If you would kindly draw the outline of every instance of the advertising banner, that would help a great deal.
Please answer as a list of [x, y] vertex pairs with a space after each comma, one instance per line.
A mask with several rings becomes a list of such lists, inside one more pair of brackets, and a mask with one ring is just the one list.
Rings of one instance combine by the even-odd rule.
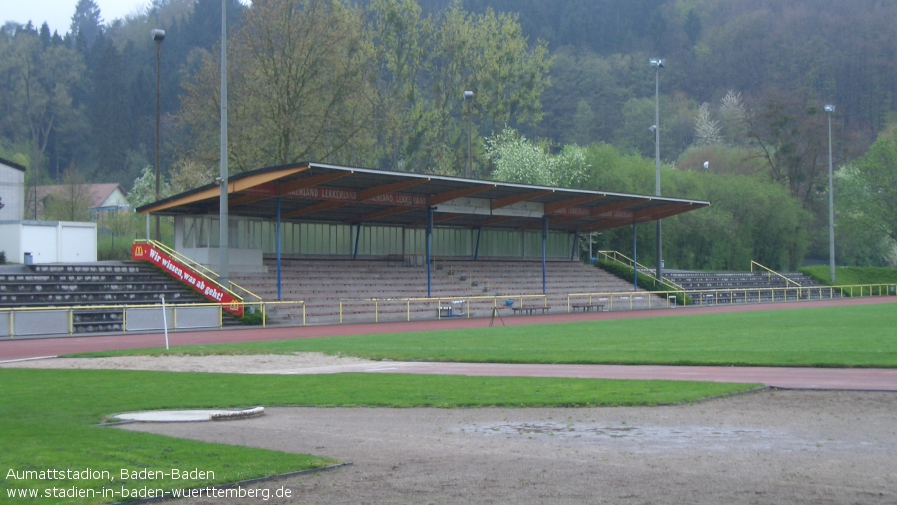
[[243, 316], [243, 306], [240, 300], [218, 286], [195, 274], [193, 269], [172, 258], [166, 253], [155, 248], [151, 244], [141, 243], [134, 243], [132, 247], [132, 259], [137, 260], [148, 261], [165, 271], [175, 278], [185, 283], [206, 298], [222, 305], [222, 309], [235, 316]]

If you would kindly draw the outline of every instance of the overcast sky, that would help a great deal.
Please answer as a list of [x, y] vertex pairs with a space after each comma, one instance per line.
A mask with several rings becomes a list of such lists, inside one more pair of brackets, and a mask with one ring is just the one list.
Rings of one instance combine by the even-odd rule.
[[[10, 21], [25, 23], [30, 20], [38, 29], [45, 20], [50, 28], [51, 34], [55, 29], [61, 36], [69, 31], [71, 20], [78, 0], [0, 0], [0, 24]], [[150, 4], [150, 0], [93, 0], [99, 6], [103, 23], [108, 23], [115, 19], [119, 19], [142, 9]]]

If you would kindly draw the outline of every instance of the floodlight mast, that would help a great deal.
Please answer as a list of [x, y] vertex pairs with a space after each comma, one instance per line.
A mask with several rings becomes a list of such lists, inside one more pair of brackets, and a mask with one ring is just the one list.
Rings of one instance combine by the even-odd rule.
[[[165, 37], [165, 31], [160, 29], [152, 29], [151, 35], [156, 45], [156, 97], [155, 110], [156, 114], [155, 133], [155, 201], [160, 201], [160, 146], [161, 130], [160, 126], [161, 108], [161, 49], [162, 43]], [[155, 236], [156, 241], [161, 241], [160, 218], [158, 214], [155, 217], [155, 225], [156, 229]]]
[[465, 170], [465, 177], [469, 179], [472, 177], [472, 142], [471, 138], [472, 134], [471, 119], [471, 103], [473, 102], [474, 92], [466, 89], [463, 94], [463, 99], [467, 106], [467, 160]]
[[828, 104], [823, 107], [828, 116], [828, 137], [829, 141], [828, 156], [829, 207], [829, 229], [830, 277], [831, 283], [835, 284], [834, 236], [834, 217], [833, 194], [833, 178], [832, 155], [832, 116], [835, 111], [835, 105]]
[[[655, 124], [651, 126], [655, 137], [655, 153], [656, 185], [655, 192], [656, 196], [661, 196], [660, 157], [660, 140], [659, 136], [660, 132], [659, 91], [659, 73], [660, 69], [665, 67], [666, 59], [662, 58], [651, 58], [650, 65], [655, 68], [655, 92]], [[656, 277], [660, 282], [663, 274], [662, 269], [662, 244], [661, 221], [659, 218], [656, 222]]]

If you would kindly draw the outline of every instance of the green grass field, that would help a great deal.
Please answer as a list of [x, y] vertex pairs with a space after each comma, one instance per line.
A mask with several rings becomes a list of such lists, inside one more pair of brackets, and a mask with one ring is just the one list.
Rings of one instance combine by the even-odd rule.
[[[224, 345], [175, 347], [169, 354], [258, 354], [314, 351], [376, 359], [473, 362], [647, 364], [761, 366], [878, 367], [896, 367], [896, 310], [892, 303], [858, 306], [842, 306], [720, 314], [711, 314], [570, 323], [312, 339], [299, 339]], [[161, 349], [91, 353], [90, 355], [165, 354]]]
[[[4, 469], [0, 484], [0, 503], [104, 503], [120, 501], [120, 495], [102, 498], [103, 488], [113, 490], [150, 488], [163, 490], [220, 484], [327, 465], [335, 461], [314, 456], [192, 441], [95, 426], [108, 415], [127, 411], [164, 408], [243, 407], [259, 405], [433, 407], [650, 405], [683, 402], [752, 389], [758, 385], [661, 381], [646, 381], [357, 374], [284, 376], [113, 371], [0, 369], [3, 391], [0, 400], [0, 468]], [[8, 472], [51, 469], [80, 471], [88, 468], [110, 472], [110, 480], [41, 480], [8, 478]], [[159, 480], [122, 480], [120, 471], [145, 469], [169, 472], [173, 469], [214, 471], [214, 478], [174, 482], [171, 478]], [[41, 495], [54, 487], [62, 490], [81, 489], [98, 496], [81, 498], [10, 498], [8, 493], [20, 489], [34, 489]]]
[[[799, 270], [825, 285], [845, 286], [878, 285], [887, 284], [892, 286], [890, 294], [895, 295], [894, 287], [898, 273], [895, 268], [879, 267], [836, 267], [835, 272], [836, 276], [835, 283], [831, 283], [829, 265], [819, 265], [803, 268]], [[869, 287], [864, 289], [858, 288], [853, 289], [853, 296], [858, 296], [862, 294], [866, 296], [879, 294], [880, 290], [886, 294], [886, 287]], [[845, 290], [844, 294], [852, 297], [852, 290]]]
[[[17, 489], [82, 489], [102, 493], [102, 489], [194, 487], [230, 482], [331, 464], [327, 458], [184, 440], [93, 426], [110, 414], [135, 410], [171, 408], [217, 408], [262, 405], [425, 407], [658, 405], [689, 401], [752, 389], [756, 385], [689, 382], [360, 374], [279, 376], [117, 371], [0, 369], [0, 448], [0, 468], [16, 471], [52, 469], [69, 470], [95, 469], [111, 472], [110, 480], [21, 481], [4, 474], [0, 484], [0, 502], [21, 503], [99, 503], [119, 501], [120, 497], [11, 499], [8, 493]], [[494, 362], [575, 363], [645, 363], [895, 367], [896, 319], [892, 303], [851, 307], [803, 308], [771, 311], [620, 320], [353, 337], [290, 340], [246, 344], [173, 348], [172, 354], [327, 352], [374, 358]], [[119, 471], [144, 469], [169, 471], [173, 468], [216, 472], [214, 478], [179, 481], [123, 481]], [[162, 354], [161, 350], [138, 351], [129, 354]]]

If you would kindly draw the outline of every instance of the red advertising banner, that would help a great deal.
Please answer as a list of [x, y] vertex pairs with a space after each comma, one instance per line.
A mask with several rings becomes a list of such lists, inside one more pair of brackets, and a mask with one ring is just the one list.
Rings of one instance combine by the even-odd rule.
[[146, 243], [134, 243], [132, 247], [132, 259], [147, 261], [159, 267], [173, 277], [185, 283], [208, 299], [221, 304], [224, 310], [236, 316], [242, 316], [244, 308], [240, 300], [236, 298], [216, 285], [208, 283], [205, 279], [195, 274], [193, 269], [172, 258], [167, 254]]

